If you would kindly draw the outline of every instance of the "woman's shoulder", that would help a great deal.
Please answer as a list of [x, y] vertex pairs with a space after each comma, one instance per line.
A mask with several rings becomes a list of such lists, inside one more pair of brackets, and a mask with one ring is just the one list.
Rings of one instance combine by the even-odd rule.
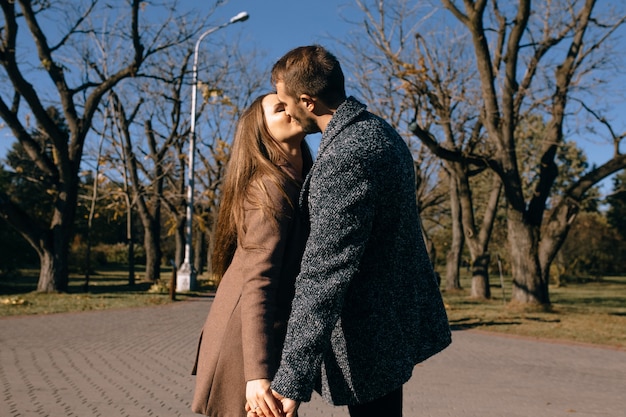
[[251, 183], [250, 187], [256, 190], [273, 194], [280, 193], [280, 190], [286, 188], [291, 184], [297, 184], [298, 180], [295, 175], [295, 170], [290, 165], [286, 164], [287, 165], [278, 165], [279, 171], [272, 173], [266, 173], [258, 175]]
[[270, 205], [277, 209], [283, 208], [287, 206], [291, 206], [296, 203], [300, 188], [299, 184], [288, 172], [287, 175], [272, 175], [268, 174], [260, 175], [251, 182], [246, 193], [247, 197], [248, 203], [257, 206], [260, 204], [265, 204]]

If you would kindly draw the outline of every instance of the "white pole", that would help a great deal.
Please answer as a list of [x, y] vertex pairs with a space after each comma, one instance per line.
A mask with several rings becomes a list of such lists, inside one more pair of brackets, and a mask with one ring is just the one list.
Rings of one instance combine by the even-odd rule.
[[192, 93], [190, 119], [189, 152], [188, 159], [188, 172], [186, 217], [185, 244], [184, 259], [182, 264], [177, 272], [176, 287], [176, 291], [189, 291], [195, 289], [196, 285], [196, 272], [193, 263], [192, 236], [194, 202], [193, 198], [194, 190], [195, 164], [195, 150], [196, 146], [195, 135], [197, 91], [197, 69], [198, 53], [200, 44], [203, 39], [210, 34], [233, 23], [247, 20], [249, 16], [247, 12], [241, 12], [234, 16], [227, 22], [223, 24], [209, 29], [200, 35], [195, 45], [192, 72]]

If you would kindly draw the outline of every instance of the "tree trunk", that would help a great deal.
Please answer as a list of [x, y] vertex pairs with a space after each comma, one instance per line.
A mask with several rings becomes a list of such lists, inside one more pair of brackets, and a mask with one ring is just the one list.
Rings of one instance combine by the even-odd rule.
[[459, 290], [462, 288], [460, 282], [460, 267], [462, 256], [462, 244], [458, 244], [453, 241], [452, 246], [448, 252], [446, 258], [446, 273], [445, 286], [446, 290]]
[[205, 264], [206, 264], [204, 256], [205, 256], [206, 239], [205, 232], [199, 231], [195, 234], [195, 238], [193, 243], [194, 247], [194, 255], [195, 253], [194, 262], [194, 270], [196, 271], [197, 275], [201, 275], [204, 271]]
[[181, 266], [184, 260], [185, 245], [186, 239], [186, 225], [184, 216], [178, 216], [176, 220], [177, 222], [177, 226], [175, 232], [175, 262], [178, 268]]
[[135, 255], [134, 250], [133, 227], [133, 214], [130, 208], [130, 204], [128, 204], [127, 217], [127, 228], [126, 233], [128, 249], [128, 286], [134, 286], [136, 281], [135, 270]]
[[39, 253], [40, 265], [39, 280], [38, 278], [37, 292], [50, 293], [57, 291], [59, 277], [58, 274], [58, 266], [54, 260], [54, 256], [52, 252], [48, 250], [42, 250]]
[[[37, 251], [39, 255], [40, 263], [40, 270], [37, 288], [37, 292], [53, 293], [54, 292], [67, 292], [69, 285], [69, 272], [68, 263], [69, 241], [69, 232], [63, 231], [61, 227], [57, 227], [57, 235], [50, 239], [53, 243], [51, 244], [41, 243]], [[48, 232], [49, 235], [54, 235], [54, 232]]]
[[127, 242], [128, 246], [128, 286], [134, 286], [136, 282], [135, 271], [135, 262], [134, 247], [134, 243], [131, 235]]
[[512, 297], [511, 301], [526, 304], [534, 304], [546, 306], [550, 304], [548, 287], [548, 283], [542, 275], [539, 262], [538, 249], [538, 241], [539, 233], [537, 228], [526, 224], [517, 212], [509, 213], [508, 220], [508, 238], [510, 247], [511, 259], [511, 265], [513, 277]]
[[213, 238], [213, 234], [209, 233], [208, 235], [207, 233], [207, 242], [205, 255], [206, 257], [206, 269], [208, 273], [209, 277], [209, 279], [212, 279], [213, 271], [211, 259], [212, 259]]
[[[69, 254], [70, 238], [73, 232], [73, 226], [75, 221], [79, 180], [75, 173], [63, 182], [61, 187], [64, 191], [60, 191], [54, 203], [55, 209], [48, 230], [43, 233], [43, 238], [36, 241], [38, 246], [37, 251], [40, 255], [41, 267], [37, 292], [67, 292], [69, 285]], [[30, 242], [36, 242], [33, 238]]]
[[474, 212], [474, 207], [470, 185], [465, 170], [456, 170], [458, 192], [465, 237], [470, 254], [472, 275], [472, 281], [470, 295], [472, 298], [483, 299], [490, 299], [489, 266], [490, 256], [488, 250], [489, 243], [494, 223], [501, 191], [501, 182], [499, 178], [495, 176], [493, 178], [493, 184], [485, 210], [481, 227], [477, 229]]
[[160, 270], [162, 254], [160, 244], [160, 224], [156, 221], [152, 221], [144, 225], [144, 244], [146, 255], [146, 260], [145, 279], [155, 282], [160, 278]]
[[84, 273], [85, 277], [83, 289], [85, 292], [89, 291], [90, 280], [91, 264], [91, 249], [92, 245], [91, 240], [91, 234], [88, 225], [88, 229], [86, 233], [86, 243], [85, 262]]
[[460, 268], [462, 257], [462, 251], [465, 240], [463, 230], [461, 210], [458, 193], [458, 189], [454, 177], [450, 174], [450, 199], [451, 209], [452, 231], [452, 240], [450, 249], [447, 254], [446, 259], [446, 290], [457, 290], [461, 289], [460, 280]]
[[128, 191], [128, 185], [126, 179], [126, 173], [124, 170], [125, 180], [125, 191], [124, 195], [126, 203], [126, 235], [128, 259], [128, 286], [134, 286], [136, 281], [135, 270], [135, 260], [133, 230], [134, 224], [133, 211], [131, 205], [131, 197]]
[[490, 257], [489, 253], [482, 253], [473, 260], [472, 265], [472, 275], [471, 298], [488, 299], [491, 297], [490, 290], [489, 275], [488, 274]]

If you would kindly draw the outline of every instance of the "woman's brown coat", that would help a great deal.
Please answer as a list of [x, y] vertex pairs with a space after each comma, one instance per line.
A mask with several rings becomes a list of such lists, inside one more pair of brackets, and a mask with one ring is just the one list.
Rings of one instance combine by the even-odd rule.
[[[201, 334], [194, 372], [197, 376], [192, 408], [194, 412], [214, 417], [245, 417], [245, 385], [248, 380], [265, 378], [272, 379], [279, 363], [294, 291], [294, 281], [299, 271], [301, 258], [308, 233], [308, 226], [305, 219], [301, 218], [298, 208], [298, 197], [301, 181], [298, 177], [297, 184], [290, 180], [283, 184], [287, 197], [267, 180], [264, 184], [276, 206], [278, 216], [276, 223], [266, 218], [261, 209], [248, 204], [245, 214], [245, 233], [240, 237], [232, 262], [222, 279]], [[295, 178], [295, 173], [284, 165], [282, 168]]]

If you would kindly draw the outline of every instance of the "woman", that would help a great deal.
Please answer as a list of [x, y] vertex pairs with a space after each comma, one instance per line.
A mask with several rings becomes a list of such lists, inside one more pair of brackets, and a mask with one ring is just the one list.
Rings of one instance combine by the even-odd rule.
[[222, 190], [222, 201], [219, 209], [212, 260], [213, 271], [221, 281], [201, 335], [194, 372], [197, 376], [192, 408], [194, 412], [214, 417], [246, 416], [245, 405], [259, 416], [280, 416], [280, 403], [271, 395], [270, 382], [278, 366], [294, 291], [294, 284], [308, 232], [308, 225], [298, 209], [298, 198], [302, 180], [312, 165], [311, 153], [305, 141], [302, 127], [284, 112], [284, 107], [275, 94], [267, 94], [256, 99], [243, 114], [238, 124]]

